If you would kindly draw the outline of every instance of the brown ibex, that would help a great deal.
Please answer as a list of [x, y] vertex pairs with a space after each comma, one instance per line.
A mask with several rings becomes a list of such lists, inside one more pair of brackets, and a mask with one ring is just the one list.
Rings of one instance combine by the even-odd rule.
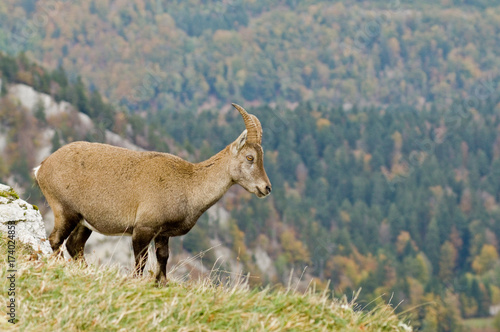
[[154, 240], [159, 270], [156, 275], [156, 281], [166, 283], [166, 268], [169, 255], [168, 241], [170, 237], [186, 234], [206, 210], [218, 201], [235, 182], [260, 198], [267, 196], [271, 191], [271, 184], [264, 168], [262, 142], [262, 127], [256, 116], [247, 113], [240, 105], [232, 104], [243, 117], [246, 128], [237, 140], [209, 159], [199, 163], [191, 163], [171, 154], [155, 152], [140, 152], [98, 143], [75, 142], [62, 147], [47, 158], [35, 170], [35, 177], [54, 214], [54, 229], [48, 238], [54, 253], [58, 253], [63, 242], [67, 239], [66, 247], [70, 255], [75, 258], [82, 256], [85, 243], [93, 231], [108, 235], [131, 235], [137, 275], [143, 273], [149, 243]]

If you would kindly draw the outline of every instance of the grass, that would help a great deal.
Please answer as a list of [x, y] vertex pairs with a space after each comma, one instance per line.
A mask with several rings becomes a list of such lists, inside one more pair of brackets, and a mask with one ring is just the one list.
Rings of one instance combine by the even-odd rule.
[[[14, 325], [7, 322], [7, 316], [4, 309], [0, 311], [0, 330], [41, 331], [270, 331], [408, 331], [412, 330], [395, 315], [390, 305], [382, 305], [366, 312], [353, 303], [344, 299], [333, 299], [325, 293], [317, 293], [312, 289], [304, 294], [280, 289], [250, 289], [243, 283], [238, 283], [234, 286], [217, 285], [216, 278], [183, 282], [171, 280], [168, 287], [157, 288], [150, 278], [133, 278], [121, 275], [117, 268], [86, 266], [79, 262], [58, 260], [51, 257], [36, 259], [31, 250], [17, 243], [16, 252], [16, 297], [18, 322]], [[8, 283], [7, 278], [7, 238], [0, 236], [2, 292], [0, 307], [6, 308]]]
[[10, 202], [14, 200], [19, 199], [19, 197], [18, 195], [13, 188], [11, 188], [7, 191], [0, 190], [0, 196], [3, 197], [8, 198]]
[[493, 322], [494, 318], [493, 317], [489, 317], [487, 318], [473, 318], [464, 320], [464, 324], [466, 328], [471, 331], [496, 331], [493, 326]]

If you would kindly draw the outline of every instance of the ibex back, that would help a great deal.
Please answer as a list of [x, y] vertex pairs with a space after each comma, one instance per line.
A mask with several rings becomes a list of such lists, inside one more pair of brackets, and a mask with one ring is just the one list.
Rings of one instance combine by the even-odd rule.
[[206, 210], [218, 201], [235, 182], [262, 199], [271, 192], [271, 185], [264, 168], [262, 142], [262, 130], [259, 120], [253, 115], [247, 113], [241, 106], [233, 104], [245, 121], [246, 130], [232, 143], [208, 160], [194, 164], [167, 153], [134, 151], [103, 144], [83, 142], [75, 142], [62, 147], [46, 159], [35, 170], [35, 177], [54, 214], [55, 224], [49, 240], [54, 253], [58, 253], [63, 242], [67, 239], [66, 247], [70, 255], [75, 258], [82, 257], [85, 243], [93, 231], [108, 235], [132, 235], [136, 273], [141, 275], [144, 268], [149, 243], [154, 240], [159, 270], [156, 275], [157, 282], [166, 283], [166, 266], [169, 255], [168, 242], [170, 237], [186, 234]]

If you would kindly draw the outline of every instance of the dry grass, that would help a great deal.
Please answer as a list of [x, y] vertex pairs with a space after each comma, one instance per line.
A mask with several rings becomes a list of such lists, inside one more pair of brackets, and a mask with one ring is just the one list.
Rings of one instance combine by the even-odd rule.
[[[275, 289], [250, 289], [242, 282], [229, 286], [221, 285], [215, 277], [197, 281], [184, 282], [171, 280], [168, 287], [158, 289], [150, 278], [135, 279], [121, 275], [117, 268], [107, 268], [92, 266], [86, 267], [81, 263], [64, 261], [45, 257], [39, 260], [29, 260], [31, 253], [26, 247], [17, 247], [17, 312], [18, 322], [14, 325], [8, 323], [5, 308], [0, 314], [0, 330], [43, 331], [253, 331], [407, 331], [412, 330], [394, 314], [392, 306], [384, 305], [367, 312], [358, 309], [355, 304], [344, 299], [332, 299], [325, 293], [316, 294], [313, 289], [304, 294], [291, 291]], [[6, 308], [7, 278], [6, 237], [0, 237], [2, 283], [1, 307]]]

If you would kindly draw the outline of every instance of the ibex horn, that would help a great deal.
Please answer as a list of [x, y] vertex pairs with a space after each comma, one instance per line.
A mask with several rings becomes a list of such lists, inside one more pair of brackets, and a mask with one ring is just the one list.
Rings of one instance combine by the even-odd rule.
[[248, 114], [246, 110], [242, 107], [232, 102], [232, 106], [236, 108], [244, 119], [245, 126], [247, 130], [247, 142], [252, 143], [256, 143], [261, 144], [262, 140], [262, 129], [261, 124], [257, 117], [251, 114]]

